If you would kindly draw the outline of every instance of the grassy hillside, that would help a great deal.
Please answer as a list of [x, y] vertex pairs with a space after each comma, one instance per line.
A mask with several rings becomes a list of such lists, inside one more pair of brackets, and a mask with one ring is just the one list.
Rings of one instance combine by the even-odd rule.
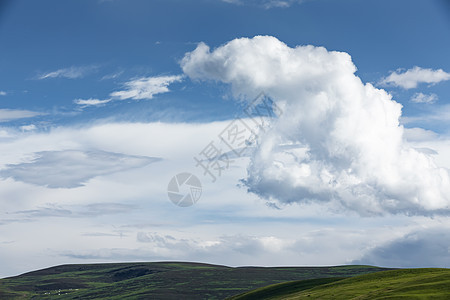
[[269, 299], [281, 299], [285, 300], [296, 299], [356, 299], [360, 300], [365, 299], [450, 299], [450, 269], [404, 269], [400, 270], [396, 270], [373, 273], [335, 281], [331, 280], [309, 280], [290, 282], [273, 285], [255, 290], [232, 298], [234, 300]]
[[153, 263], [90, 264], [86, 265], [66, 265], [54, 267], [0, 280], [0, 299], [126, 299], [222, 299], [254, 289], [272, 284], [295, 280], [320, 278], [348, 277], [380, 271], [385, 269], [367, 266], [309, 267], [276, 267], [272, 268], [250, 267], [240, 267], [236, 268], [206, 264], [174, 262], [157, 262]]

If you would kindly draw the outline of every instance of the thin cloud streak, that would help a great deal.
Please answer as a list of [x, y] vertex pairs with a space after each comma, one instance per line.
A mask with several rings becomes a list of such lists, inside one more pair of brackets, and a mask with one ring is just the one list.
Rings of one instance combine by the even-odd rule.
[[74, 100], [74, 103], [81, 106], [81, 107], [96, 106], [100, 106], [105, 105], [105, 104], [110, 102], [112, 100], [110, 99], [105, 99], [103, 100], [91, 98], [89, 99], [78, 99]]
[[7, 109], [0, 109], [0, 122], [6, 122], [14, 120], [21, 119], [30, 118], [43, 115], [46, 115], [46, 113], [38, 112], [27, 110]]
[[76, 79], [81, 78], [94, 71], [99, 68], [96, 66], [71, 66], [73, 67], [64, 68], [42, 74], [37, 77], [37, 79], [41, 80], [51, 78], [59, 78]]
[[298, 4], [303, 2], [306, 0], [221, 0], [224, 2], [237, 5], [245, 5], [256, 6], [261, 7], [265, 9], [278, 8], [287, 8], [295, 4]]

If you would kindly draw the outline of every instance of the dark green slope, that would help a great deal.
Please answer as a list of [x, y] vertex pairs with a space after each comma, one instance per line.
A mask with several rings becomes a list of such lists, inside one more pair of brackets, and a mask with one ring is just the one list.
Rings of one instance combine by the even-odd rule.
[[234, 300], [269, 299], [281, 299], [285, 300], [302, 299], [360, 299], [450, 299], [450, 269], [403, 269], [399, 270], [386, 271], [339, 280], [329, 283], [319, 280], [310, 280], [290, 282], [282, 284], [273, 285], [248, 292], [232, 298]]
[[208, 264], [177, 262], [155, 262], [150, 263], [93, 264], [83, 265], [64, 265], [36, 271], [13, 277], [0, 280], [0, 299], [222, 299], [254, 289], [272, 284], [296, 280], [319, 278], [348, 277], [381, 271], [386, 269], [367, 266], [309, 267], [275, 267], [271, 268], [253, 267], [241, 267], [235, 268]]

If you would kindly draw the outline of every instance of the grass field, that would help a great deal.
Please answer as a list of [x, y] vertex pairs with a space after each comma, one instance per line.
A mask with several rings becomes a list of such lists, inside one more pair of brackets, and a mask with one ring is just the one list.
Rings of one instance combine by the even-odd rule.
[[450, 299], [450, 269], [403, 269], [399, 270], [386, 271], [339, 280], [327, 279], [297, 281], [278, 284], [254, 290], [238, 296], [232, 297], [233, 300], [270, 299], [281, 299], [285, 300], [302, 299], [359, 299], [357, 300], [367, 299]]
[[[83, 265], [66, 265], [54, 267], [0, 280], [0, 299], [222, 299], [272, 284], [296, 280], [349, 277], [381, 271], [386, 269], [368, 266], [307, 267], [276, 267], [272, 268], [252, 267], [241, 267], [235, 268], [215, 265], [179, 262], [156, 262], [150, 263], [93, 264]], [[312, 283], [330, 283], [333, 279], [321, 279]]]

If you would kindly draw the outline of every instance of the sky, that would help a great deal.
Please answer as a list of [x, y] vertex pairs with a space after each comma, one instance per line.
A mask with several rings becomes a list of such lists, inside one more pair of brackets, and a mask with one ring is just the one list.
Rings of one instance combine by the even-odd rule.
[[388, 267], [450, 267], [450, 59], [450, 3], [444, 0], [340, 0], [166, 0], [0, 1], [0, 248], [1, 278], [59, 264], [136, 261], [192, 261], [238, 266], [310, 266], [366, 264]]

